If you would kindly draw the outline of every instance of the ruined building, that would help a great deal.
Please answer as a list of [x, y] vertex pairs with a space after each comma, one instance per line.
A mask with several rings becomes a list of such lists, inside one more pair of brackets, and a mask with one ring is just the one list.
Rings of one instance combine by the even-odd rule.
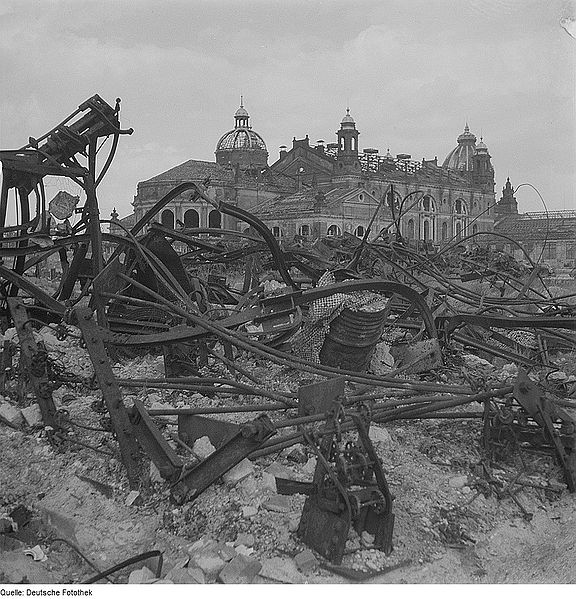
[[[392, 225], [396, 217], [401, 216], [401, 233], [405, 238], [439, 244], [457, 236], [492, 230], [494, 219], [494, 172], [487, 146], [465, 127], [456, 146], [439, 166], [437, 159], [416, 161], [406, 154], [391, 155], [389, 151], [383, 156], [373, 147], [360, 150], [359, 131], [348, 109], [342, 120], [334, 143], [319, 141], [312, 145], [307, 137], [293, 140], [291, 149], [281, 146], [279, 159], [268, 166], [268, 152], [264, 138], [251, 128], [249, 113], [242, 104], [234, 115], [235, 127], [221, 137], [216, 146], [214, 162], [190, 160], [138, 184], [132, 219], [138, 219], [160, 198], [182, 181], [209, 182], [209, 195], [253, 212], [262, 219], [279, 239], [307, 238], [348, 233], [363, 236], [372, 217], [380, 204], [372, 229], [371, 239], [383, 230], [394, 232]], [[201, 227], [238, 229], [241, 225], [205, 203], [191, 200], [191, 193], [184, 193], [169, 204], [156, 219], [167, 227]]]

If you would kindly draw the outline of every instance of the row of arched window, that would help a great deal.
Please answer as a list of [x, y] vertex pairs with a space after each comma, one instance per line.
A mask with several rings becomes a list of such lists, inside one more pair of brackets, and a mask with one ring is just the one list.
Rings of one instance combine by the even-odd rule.
[[[336, 224], [331, 224], [327, 229], [327, 236], [338, 236], [342, 235], [342, 230], [340, 226]], [[299, 227], [298, 232], [299, 236], [307, 237], [312, 234], [311, 228], [309, 224], [304, 224]], [[279, 238], [284, 236], [283, 230], [278, 226], [273, 226], [271, 230], [274, 237]], [[360, 225], [355, 228], [354, 233], [357, 237], [363, 237], [366, 230], [364, 226]]]
[[[184, 228], [195, 228], [200, 227], [200, 215], [196, 209], [189, 209], [184, 212], [183, 219]], [[222, 228], [222, 217], [220, 212], [212, 209], [208, 215], [208, 228]], [[175, 228], [175, 216], [171, 209], [165, 209], [161, 214], [161, 224], [166, 227], [171, 228]]]
[[[454, 233], [455, 237], [459, 238], [464, 234], [466, 235], [478, 233], [478, 225], [473, 223], [471, 230], [468, 229], [464, 221], [459, 220], [455, 222]], [[422, 237], [424, 241], [434, 240], [435, 236], [434, 225], [434, 221], [426, 220], [423, 222]], [[409, 239], [416, 239], [416, 227], [414, 219], [409, 219], [407, 223], [406, 236]], [[441, 240], [446, 241], [449, 239], [448, 234], [448, 222], [443, 222], [441, 226]]]

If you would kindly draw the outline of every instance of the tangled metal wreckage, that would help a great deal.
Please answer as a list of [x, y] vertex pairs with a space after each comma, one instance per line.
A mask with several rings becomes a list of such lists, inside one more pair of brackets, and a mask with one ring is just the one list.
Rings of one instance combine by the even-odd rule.
[[[375, 547], [389, 554], [393, 546], [394, 509], [384, 470], [371, 442], [369, 426], [403, 419], [482, 418], [486, 458], [526, 443], [555, 454], [571, 493], [576, 489], [575, 421], [567, 410], [576, 405], [575, 387], [533, 373], [554, 373], [557, 352], [573, 352], [576, 315], [568, 295], [552, 297], [536, 263], [520, 263], [479, 243], [478, 234], [452, 240], [440, 250], [413, 246], [400, 236], [401, 204], [390, 205], [395, 223], [372, 241], [351, 236], [279, 245], [265, 224], [244, 209], [208, 197], [209, 181], [181, 183], [160, 200], [124, 235], [102, 232], [96, 191], [113, 160], [120, 136], [133, 131], [120, 129], [118, 99], [114, 109], [95, 94], [57, 127], [18, 150], [0, 152], [4, 175], [0, 201], [0, 306], [3, 330], [16, 328], [18, 344], [3, 342], [1, 390], [16, 379], [20, 405], [37, 402], [49, 441], [62, 450], [82, 442], [62, 411], [56, 409], [52, 393], [65, 379], [33, 331], [49, 325], [61, 339], [79, 329], [91, 360], [105, 410], [131, 489], [144, 489], [150, 460], [170, 486], [172, 502], [180, 504], [194, 499], [244, 459], [274, 454], [295, 444], [305, 444], [318, 459], [311, 482], [276, 479], [279, 493], [307, 495], [297, 535], [328, 561], [339, 565], [350, 528], [373, 535]], [[170, 201], [189, 190], [221, 212], [247, 224], [243, 231], [205, 228], [167, 229], [154, 220]], [[520, 366], [516, 384], [495, 386], [473, 375], [464, 386], [440, 382], [436, 373], [464, 347], [489, 360], [502, 359]], [[122, 389], [134, 388], [186, 390], [222, 399], [219, 406], [147, 410], [139, 400], [129, 407], [123, 403]], [[242, 352], [314, 376], [295, 393], [268, 389], [235, 359]], [[126, 356], [163, 351], [165, 379], [118, 379], [111, 364]], [[70, 178], [86, 192], [82, 208], [57, 204], [47, 207], [43, 181], [48, 174]], [[57, 253], [64, 271], [58, 291], [51, 295], [32, 282], [31, 269]], [[183, 453], [202, 436], [208, 436], [217, 450], [200, 462]], [[178, 415], [178, 450], [164, 437], [157, 416]], [[209, 356], [222, 362], [230, 372], [229, 379], [205, 376]], [[239, 426], [208, 415], [256, 412], [258, 417]], [[7, 227], [6, 216], [12, 193], [22, 222]], [[97, 167], [99, 145], [111, 135], [111, 150], [100, 171]], [[63, 221], [74, 212], [81, 216], [74, 227], [54, 227], [52, 215]], [[238, 395], [260, 399], [231, 406], [224, 398]], [[114, 247], [106, 261], [103, 247]], [[18, 368], [11, 364], [19, 349]]]

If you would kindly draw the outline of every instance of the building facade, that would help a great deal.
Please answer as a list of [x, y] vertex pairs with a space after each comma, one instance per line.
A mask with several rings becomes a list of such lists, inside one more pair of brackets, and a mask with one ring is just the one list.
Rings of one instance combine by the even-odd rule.
[[[398, 220], [401, 235], [410, 240], [420, 240], [438, 245], [453, 238], [481, 231], [491, 231], [494, 223], [494, 173], [488, 148], [471, 133], [467, 125], [441, 166], [436, 159], [416, 161], [406, 154], [382, 155], [374, 148], [359, 149], [359, 132], [349, 110], [343, 118], [333, 143], [318, 142], [312, 146], [308, 137], [293, 140], [291, 149], [281, 146], [279, 158], [268, 166], [268, 151], [263, 137], [251, 128], [249, 115], [242, 103], [234, 116], [234, 128], [223, 135], [217, 143], [214, 162], [190, 160], [139, 184], [133, 204], [135, 219], [139, 218], [171, 189], [185, 181], [208, 182], [208, 195], [251, 211], [262, 219], [279, 239], [292, 240], [296, 235], [312, 239], [323, 236], [350, 233], [362, 237], [372, 219], [371, 238], [386, 230], [391, 231]], [[169, 227], [203, 227], [242, 230], [246, 225], [221, 214], [206, 202], [194, 200], [192, 192], [185, 192], [169, 204], [156, 220]]]

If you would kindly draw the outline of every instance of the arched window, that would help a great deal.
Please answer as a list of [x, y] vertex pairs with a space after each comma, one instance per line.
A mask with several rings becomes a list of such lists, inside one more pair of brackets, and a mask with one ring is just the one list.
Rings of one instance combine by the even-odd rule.
[[304, 224], [300, 226], [299, 230], [299, 234], [302, 236], [309, 236], [310, 234], [310, 227], [308, 224]]
[[456, 226], [456, 237], [459, 238], [461, 237], [462, 227], [461, 223], [457, 221]]
[[328, 226], [327, 235], [330, 236], [340, 236], [341, 234], [341, 230], [339, 226], [334, 224], [329, 227]]
[[275, 238], [279, 238], [283, 236], [283, 232], [281, 228], [277, 226], [273, 226], [271, 230], [273, 235]]
[[434, 212], [435, 210], [435, 205], [434, 201], [432, 197], [428, 195], [427, 195], [423, 197], [421, 204], [422, 210], [426, 212]]
[[423, 228], [424, 240], [427, 241], [430, 239], [430, 222], [427, 220], [425, 220], [423, 226]]
[[345, 150], [345, 139], [346, 138], [342, 137], [340, 139], [340, 150], [343, 151]]
[[209, 213], [209, 217], [208, 222], [210, 228], [222, 228], [222, 221], [221, 214], [218, 210], [213, 210]]
[[354, 137], [352, 137], [351, 140], [351, 149], [353, 152], [356, 148], [355, 147], [355, 143], [356, 141]]
[[461, 199], [457, 199], [455, 203], [454, 208], [454, 212], [458, 214], [467, 214], [467, 210], [465, 202]]
[[174, 215], [172, 211], [168, 209], [167, 209], [162, 212], [161, 217], [161, 224], [166, 227], [170, 228], [174, 228]]
[[478, 232], [478, 225], [476, 224], [474, 224], [472, 228], [472, 232], [473, 234], [477, 234]]
[[354, 234], [358, 237], [363, 238], [365, 234], [365, 228], [361, 225], [360, 225], [355, 229]]
[[187, 228], [194, 228], [199, 227], [199, 216], [198, 212], [194, 209], [188, 209], [184, 214], [184, 226]]
[[408, 239], [414, 239], [415, 235], [415, 224], [413, 219], [408, 220], [407, 231], [407, 235]]
[[441, 231], [442, 239], [443, 241], [447, 240], [448, 236], [448, 226], [446, 222], [443, 222], [442, 225]]

